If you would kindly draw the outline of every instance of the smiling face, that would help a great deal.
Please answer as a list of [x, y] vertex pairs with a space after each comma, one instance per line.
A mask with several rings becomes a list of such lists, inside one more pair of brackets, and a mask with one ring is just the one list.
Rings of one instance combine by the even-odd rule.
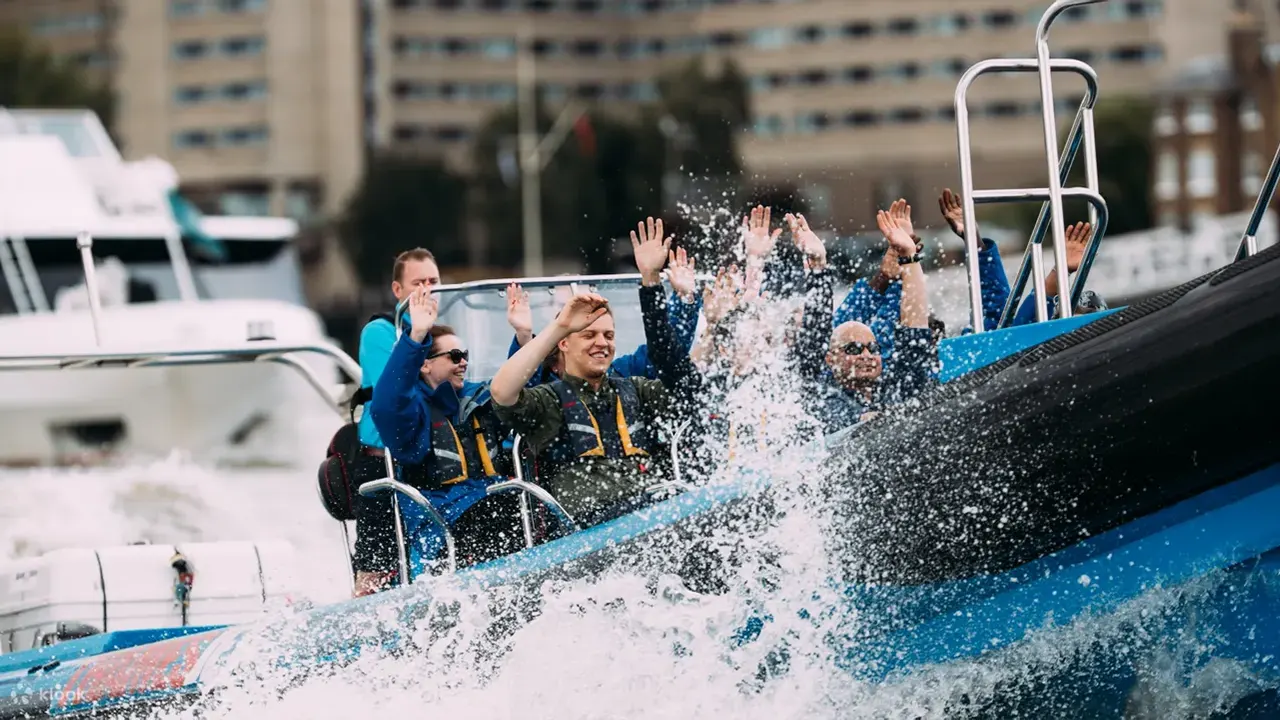
[[[875, 336], [867, 325], [857, 322], [848, 322], [837, 327], [833, 332], [830, 347], [826, 357], [828, 365], [841, 385], [849, 388], [860, 385], [864, 386], [879, 379], [882, 371], [882, 361], [878, 350], [873, 354], [866, 345], [875, 343]], [[850, 347], [850, 343], [861, 344], [860, 351], [855, 354], [850, 353], [857, 347]]]
[[564, 371], [568, 374], [588, 380], [597, 380], [604, 377], [613, 361], [615, 352], [615, 327], [612, 313], [606, 313], [585, 329], [568, 336], [558, 344], [563, 360]]
[[462, 359], [458, 363], [449, 355], [450, 351], [465, 349], [457, 335], [447, 334], [433, 339], [429, 355], [429, 359], [424, 362], [421, 371], [423, 379], [433, 388], [437, 387], [444, 382], [448, 382], [453, 385], [455, 389], [462, 390], [468, 365], [468, 359]]

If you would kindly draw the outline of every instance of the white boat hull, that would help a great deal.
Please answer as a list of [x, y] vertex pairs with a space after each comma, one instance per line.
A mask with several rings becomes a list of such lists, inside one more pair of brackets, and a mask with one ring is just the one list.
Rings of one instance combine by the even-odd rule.
[[[0, 436], [0, 465], [40, 465], [77, 463], [111, 457], [134, 459], [166, 456], [175, 451], [189, 453], [194, 459], [228, 463], [297, 465], [318, 460], [323, 448], [308, 446], [327, 429], [337, 429], [342, 419], [296, 369], [270, 362], [127, 368], [14, 370], [0, 372], [0, 410], [7, 428]], [[314, 346], [330, 345], [315, 314], [303, 307], [272, 301], [207, 301], [195, 303], [160, 303], [103, 309], [101, 351], [166, 350], [244, 345], [248, 326], [269, 328], [277, 341]], [[8, 357], [96, 351], [90, 317], [84, 312], [58, 312], [0, 318], [0, 353]], [[337, 367], [331, 360], [312, 353], [302, 359], [326, 385], [338, 385]]]

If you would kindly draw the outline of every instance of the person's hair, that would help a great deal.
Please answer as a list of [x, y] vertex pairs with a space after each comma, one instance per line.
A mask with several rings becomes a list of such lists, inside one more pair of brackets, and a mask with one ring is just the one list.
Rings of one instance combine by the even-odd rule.
[[432, 326], [429, 332], [429, 335], [433, 341], [442, 337], [449, 336], [456, 336], [456, 333], [451, 326], [442, 324], [437, 324]]
[[409, 262], [416, 261], [427, 261], [436, 262], [434, 255], [428, 250], [420, 247], [402, 252], [396, 257], [393, 268], [393, 281], [400, 282], [403, 278], [405, 265]]

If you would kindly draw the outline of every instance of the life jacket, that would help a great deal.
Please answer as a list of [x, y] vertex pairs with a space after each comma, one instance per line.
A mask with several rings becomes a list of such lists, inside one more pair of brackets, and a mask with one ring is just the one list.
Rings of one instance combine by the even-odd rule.
[[504, 446], [505, 433], [492, 411], [478, 407], [470, 399], [459, 413], [461, 420], [456, 421], [443, 411], [431, 405], [431, 454], [423, 463], [412, 465], [397, 463], [400, 467], [402, 481], [423, 489], [438, 489], [472, 478], [478, 479], [511, 474], [511, 460], [509, 452]]
[[596, 417], [565, 381], [557, 379], [549, 385], [557, 395], [561, 406], [563, 421], [560, 432], [539, 457], [540, 473], [546, 477], [553, 477], [566, 465], [586, 457], [617, 458], [649, 455], [652, 445], [651, 434], [645, 426], [635, 385], [628, 378], [606, 377], [604, 381], [611, 384], [615, 391], [615, 411], [612, 416]]

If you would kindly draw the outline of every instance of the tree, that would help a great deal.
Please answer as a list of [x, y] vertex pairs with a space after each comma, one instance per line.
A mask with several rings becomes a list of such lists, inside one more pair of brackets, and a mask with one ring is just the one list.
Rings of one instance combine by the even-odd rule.
[[[659, 101], [624, 115], [592, 109], [575, 127], [575, 133], [549, 158], [541, 176], [544, 254], [553, 257], [581, 257], [590, 272], [611, 272], [615, 239], [625, 237], [638, 218], [663, 213], [663, 174], [734, 179], [735, 184], [742, 171], [737, 149], [737, 136], [747, 117], [747, 91], [743, 76], [729, 63], [716, 75], [708, 74], [699, 60], [671, 70], [658, 78]], [[490, 250], [499, 257], [513, 261], [523, 255], [520, 177], [517, 156], [518, 115], [515, 107], [507, 107], [491, 115], [479, 130], [474, 147], [475, 186], [480, 197], [480, 212], [488, 230]], [[536, 122], [540, 138], [550, 130], [555, 120], [540, 97]], [[697, 204], [697, 188], [686, 189], [680, 196]], [[680, 134], [674, 139], [662, 131], [674, 123]], [[666, 212], [671, 227], [680, 227], [679, 219]], [[717, 192], [715, 202], [727, 200]]]
[[[1154, 107], [1152, 101], [1142, 98], [1118, 98], [1110, 100], [1099, 100], [1095, 109], [1099, 190], [1109, 210], [1108, 236], [1149, 229], [1155, 222], [1149, 195], [1152, 181]], [[1041, 207], [1039, 203], [1022, 203], [1014, 205], [1005, 205], [988, 215], [995, 221], [1015, 228], [1030, 235]], [[1088, 207], [1083, 201], [1071, 201], [1064, 209], [1064, 217], [1068, 224], [1087, 219]], [[1084, 148], [1075, 160], [1067, 185], [1072, 186], [1086, 185]], [[1026, 187], [1044, 187], [1042, 179], [1027, 181]], [[1060, 133], [1060, 147], [1065, 144], [1068, 127]]]
[[404, 155], [383, 154], [371, 157], [360, 185], [349, 200], [339, 224], [339, 230], [352, 251], [362, 282], [382, 286], [389, 282], [394, 259], [402, 251], [420, 246], [430, 249], [442, 265], [466, 263], [466, 246], [462, 236], [462, 218], [467, 195], [465, 181], [446, 167], [441, 160]]
[[10, 108], [89, 109], [95, 112], [110, 133], [114, 112], [114, 98], [109, 88], [90, 81], [80, 68], [69, 62], [59, 60], [42, 47], [33, 42], [22, 30], [14, 26], [1, 26], [0, 31], [0, 106]]

